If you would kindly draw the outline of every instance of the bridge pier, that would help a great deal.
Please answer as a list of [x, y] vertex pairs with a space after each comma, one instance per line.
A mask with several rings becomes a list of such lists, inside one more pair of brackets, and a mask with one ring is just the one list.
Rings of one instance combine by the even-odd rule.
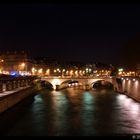
[[60, 90], [60, 85], [55, 85], [54, 89], [57, 91], [58, 90]]

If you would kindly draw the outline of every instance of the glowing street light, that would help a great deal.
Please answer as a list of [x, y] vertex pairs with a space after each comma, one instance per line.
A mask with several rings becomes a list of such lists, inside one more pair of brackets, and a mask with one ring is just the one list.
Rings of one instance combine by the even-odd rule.
[[78, 75], [78, 71], [76, 69], [75, 74], [77, 77]]
[[2, 70], [0, 68], [0, 74], [2, 74]]
[[85, 74], [85, 71], [83, 71], [83, 74]]
[[66, 74], [67, 75], [69, 75], [69, 71], [67, 69]]
[[92, 69], [90, 67], [89, 71], [91, 74]]
[[31, 71], [34, 72], [35, 70], [34, 66]]
[[136, 81], [136, 79], [133, 79], [133, 81]]
[[70, 73], [71, 77], [73, 74], [73, 70], [71, 70]]
[[23, 63], [20, 63], [19, 66], [19, 71], [25, 71], [23, 70], [28, 71], [24, 69], [26, 68], [27, 69], [26, 65], [23, 61]]
[[118, 71], [121, 72], [123, 71], [123, 68], [119, 68]]
[[46, 74], [46, 75], [50, 75], [50, 69], [47, 69]]
[[62, 72], [61, 71], [58, 67], [57, 70], [58, 72]]
[[41, 74], [43, 73], [43, 69], [42, 68], [38, 70], [38, 73]]
[[34, 75], [36, 71], [37, 70], [33, 67], [31, 70], [33, 74]]
[[31, 71], [34, 72], [35, 72], [35, 68], [33, 67]]
[[21, 66], [24, 67], [25, 67], [25, 63], [22, 63]]
[[0, 59], [0, 63], [3, 63], [5, 61], [2, 59]]

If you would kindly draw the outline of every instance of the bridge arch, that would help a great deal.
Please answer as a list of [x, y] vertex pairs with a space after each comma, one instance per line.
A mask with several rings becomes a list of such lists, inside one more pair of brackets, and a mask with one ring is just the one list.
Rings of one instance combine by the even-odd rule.
[[96, 89], [101, 88], [105, 88], [114, 89], [114, 84], [110, 81], [104, 79], [100, 79], [100, 80], [95, 81], [91, 84], [91, 88], [95, 88]]
[[37, 80], [36, 82], [35, 80], [35, 84], [37, 87], [41, 87], [46, 88], [50, 90], [53, 90], [53, 86], [49, 81], [43, 80]]
[[79, 80], [71, 79], [70, 80], [66, 80], [62, 82], [59, 86], [60, 89], [71, 87], [76, 87], [82, 85], [82, 84]]
[[44, 82], [44, 86], [49, 89], [52, 90], [53, 90], [53, 85], [48, 81], [42, 81]]
[[66, 85], [67, 87], [69, 83], [78, 83], [79, 85], [83, 85], [83, 80], [79, 79], [63, 78], [51, 78], [53, 79], [49, 78], [47, 79], [42, 79], [48, 81], [49, 82], [53, 85], [53, 89], [56, 90], [57, 87], [62, 87], [63, 89], [63, 85], [65, 87]]

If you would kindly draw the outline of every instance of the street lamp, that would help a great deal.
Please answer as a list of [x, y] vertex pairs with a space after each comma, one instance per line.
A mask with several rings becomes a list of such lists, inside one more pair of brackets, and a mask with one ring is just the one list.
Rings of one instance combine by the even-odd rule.
[[42, 68], [38, 70], [38, 73], [41, 74], [43, 73], [43, 69]]
[[[0, 75], [2, 72], [3, 66], [1, 65], [0, 66]], [[0, 59], [0, 64], [2, 64], [4, 61], [3, 59]]]
[[3, 63], [5, 61], [2, 59], [0, 59], [0, 63]]
[[23, 70], [27, 71], [25, 68], [26, 66], [27, 65], [23, 62], [24, 63], [20, 63], [19, 67], [19, 71], [25, 71]]
[[89, 74], [89, 68], [86, 68], [86, 76], [90, 75]]
[[25, 63], [22, 63], [21, 66], [24, 67], [25, 67]]
[[33, 75], [35, 75], [36, 70], [37, 71], [33, 66], [32, 70], [31, 70]]
[[66, 70], [64, 68], [62, 71], [62, 78], [64, 75], [66, 74], [64, 74]]
[[73, 76], [73, 70], [70, 71], [70, 76]]
[[46, 74], [46, 75], [50, 75], [50, 69], [47, 69]]
[[119, 68], [118, 71], [118, 75], [121, 76], [122, 76], [122, 74], [124, 70], [123, 68]]
[[76, 69], [75, 74], [77, 78], [78, 75], [78, 71]]
[[121, 72], [123, 71], [123, 68], [119, 68], [118, 71]]
[[69, 75], [69, 71], [67, 69], [66, 73], [67, 77]]

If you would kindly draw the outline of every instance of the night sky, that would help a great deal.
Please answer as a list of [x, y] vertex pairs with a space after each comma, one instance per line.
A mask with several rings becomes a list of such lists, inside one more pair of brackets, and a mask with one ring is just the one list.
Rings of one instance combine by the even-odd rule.
[[24, 50], [29, 51], [31, 55], [36, 56], [41, 56], [61, 58], [65, 60], [74, 60], [87, 62], [92, 61], [108, 63], [119, 64], [134, 64], [139, 62], [140, 46], [140, 5], [87, 5], [73, 4], [69, 5], [63, 4], [24, 4], [6, 5], [0, 5], [0, 51], [14, 50]]

